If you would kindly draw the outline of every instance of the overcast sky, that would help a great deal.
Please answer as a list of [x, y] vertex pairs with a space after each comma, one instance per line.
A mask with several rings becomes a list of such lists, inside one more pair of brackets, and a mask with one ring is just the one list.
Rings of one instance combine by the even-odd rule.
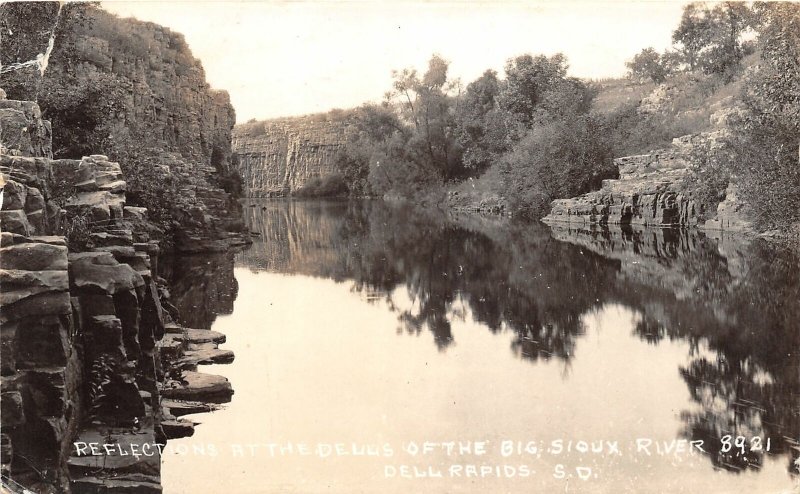
[[450, 74], [468, 84], [489, 67], [501, 72], [506, 59], [523, 53], [566, 54], [570, 65], [569, 75], [590, 78], [617, 77], [625, 73], [624, 63], [645, 46], [662, 50], [670, 44], [671, 32], [679, 23], [683, 1], [543, 2], [501, 1], [406, 1], [384, 2], [372, 1], [324, 2], [274, 1], [260, 2], [220, 1], [167, 1], [103, 2], [103, 6], [116, 14], [159, 23], [184, 34], [195, 56], [201, 60], [211, 86], [229, 91], [239, 121], [303, 114], [356, 106], [366, 101], [379, 101], [391, 85], [390, 70], [413, 66], [423, 72], [431, 55], [437, 52], [451, 62]]

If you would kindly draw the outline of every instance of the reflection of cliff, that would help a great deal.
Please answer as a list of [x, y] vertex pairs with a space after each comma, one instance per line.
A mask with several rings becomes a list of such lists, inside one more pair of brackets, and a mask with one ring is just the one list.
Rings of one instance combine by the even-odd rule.
[[[800, 286], [797, 254], [775, 250], [763, 243], [744, 243], [683, 231], [618, 229], [614, 230], [550, 229], [535, 225], [512, 225], [473, 218], [445, 219], [440, 213], [389, 206], [381, 202], [335, 203], [273, 201], [249, 210], [247, 222], [263, 236], [250, 250], [239, 254], [239, 260], [254, 269], [351, 280], [355, 290], [384, 298], [397, 314], [401, 332], [431, 332], [435, 344], [444, 351], [452, 342], [451, 323], [464, 309], [493, 332], [512, 331], [512, 352], [527, 361], [555, 358], [567, 362], [575, 357], [575, 344], [584, 333], [582, 317], [605, 304], [621, 304], [640, 314], [635, 333], [646, 342], [657, 345], [665, 338], [687, 340], [694, 351], [680, 371], [696, 404], [683, 412], [687, 437], [707, 440], [711, 450], [719, 451], [719, 439], [726, 434], [772, 437], [772, 453], [784, 453], [792, 446], [787, 439], [800, 435], [798, 416], [800, 330]], [[711, 458], [718, 467], [739, 470], [762, 462], [761, 452], [745, 457], [720, 454]]]
[[180, 323], [187, 327], [209, 329], [218, 314], [231, 314], [238, 291], [238, 285], [233, 273], [234, 259], [232, 251], [226, 253], [166, 258], [160, 266], [162, 276], [169, 281], [171, 300], [178, 310]]
[[339, 149], [343, 146], [348, 125], [346, 120], [336, 118], [331, 114], [322, 114], [278, 119], [245, 124], [234, 129], [233, 138], [233, 149], [238, 158], [239, 171], [243, 179], [246, 195], [254, 197], [263, 197], [275, 195], [284, 195], [302, 186], [311, 178], [327, 176], [335, 172], [334, 159]]
[[[582, 248], [620, 262], [619, 276], [630, 282], [654, 286], [669, 291], [682, 300], [697, 299], [698, 293], [724, 289], [737, 274], [735, 258], [729, 263], [726, 257], [719, 253], [718, 242], [705, 236], [696, 234], [684, 229], [650, 228], [639, 228], [628, 226], [606, 228], [565, 226], [557, 224], [551, 228], [552, 236], [558, 240], [576, 245]], [[731, 252], [741, 258], [737, 243], [730, 242]]]
[[251, 248], [238, 254], [239, 262], [257, 271], [288, 272], [341, 279], [348, 277], [343, 266], [349, 265], [348, 256], [357, 254], [358, 245], [348, 245], [349, 239], [341, 236], [347, 219], [354, 214], [348, 214], [348, 210], [358, 207], [357, 203], [304, 201], [272, 200], [259, 203], [257, 207], [247, 207], [244, 212], [246, 221], [250, 229], [258, 234], [263, 241], [256, 241]]

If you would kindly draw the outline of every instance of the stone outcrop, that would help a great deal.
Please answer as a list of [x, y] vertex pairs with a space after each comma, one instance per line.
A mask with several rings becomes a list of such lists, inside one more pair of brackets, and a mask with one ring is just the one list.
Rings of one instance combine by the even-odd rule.
[[730, 189], [730, 202], [720, 204], [718, 211], [719, 219], [706, 222], [702, 220], [701, 207], [687, 191], [693, 167], [691, 152], [698, 145], [716, 146], [723, 132], [717, 132], [689, 135], [674, 139], [671, 147], [646, 154], [618, 158], [614, 160], [619, 170], [619, 178], [604, 180], [601, 189], [568, 199], [559, 199], [552, 202], [550, 213], [542, 220], [549, 224], [566, 224], [578, 226], [599, 225], [633, 225], [662, 227], [671, 226], [695, 226], [707, 228], [742, 231], [750, 229], [750, 223], [742, 216], [740, 206], [735, 197], [735, 189]]
[[0, 311], [0, 337], [2, 353], [2, 433], [4, 448], [2, 461], [4, 474], [12, 473], [14, 458], [34, 459], [44, 478], [31, 479], [34, 486], [63, 487], [63, 464], [66, 453], [64, 447], [71, 429], [76, 427], [76, 404], [79, 400], [80, 380], [76, 371], [80, 365], [74, 345], [74, 324], [67, 269], [67, 248], [63, 240], [50, 237], [27, 237], [3, 231], [0, 238], [0, 290], [3, 296]]
[[346, 116], [335, 117], [331, 113], [268, 120], [236, 126], [233, 133], [233, 152], [237, 155], [239, 172], [242, 177], [246, 194], [251, 197], [286, 196], [301, 187], [312, 178], [322, 178], [336, 172], [334, 160], [338, 151], [345, 143], [350, 124]]
[[213, 175], [213, 169], [209, 166], [202, 166], [188, 162], [176, 153], [160, 152], [156, 158], [158, 166], [154, 173], [153, 180], [160, 180], [171, 185], [168, 198], [170, 210], [173, 247], [175, 251], [182, 253], [221, 252], [231, 247], [250, 243], [249, 236], [243, 233], [242, 212], [240, 205], [234, 196], [211, 183], [206, 177]]
[[[126, 206], [127, 184], [119, 164], [98, 153], [78, 159], [51, 159], [46, 131], [32, 139], [30, 129], [50, 129], [35, 103], [1, 100], [0, 114], [9, 109], [20, 114], [3, 121], [4, 151], [0, 158], [0, 169], [4, 186], [0, 225], [0, 363], [2, 378], [2, 430], [0, 436], [3, 475], [35, 493], [61, 492], [160, 492], [160, 448], [167, 439], [190, 434], [194, 423], [177, 419], [159, 404], [164, 389], [186, 388], [185, 396], [216, 401], [233, 393], [226, 379], [197, 372], [198, 365], [231, 362], [234, 354], [217, 346], [225, 337], [209, 331], [185, 330], [174, 324], [164, 306], [166, 289], [156, 273], [161, 246], [150, 235], [146, 208]], [[151, 446], [139, 456], [129, 454], [132, 447], [141, 450], [147, 445]], [[96, 450], [78, 448], [75, 444], [96, 445]], [[197, 228], [213, 224], [213, 220], [205, 220]]]
[[24, 101], [8, 100], [0, 98], [1, 105], [0, 110], [0, 155], [15, 154], [26, 156], [35, 156], [52, 157], [51, 134], [50, 122], [41, 119], [41, 112], [38, 105], [30, 101]]

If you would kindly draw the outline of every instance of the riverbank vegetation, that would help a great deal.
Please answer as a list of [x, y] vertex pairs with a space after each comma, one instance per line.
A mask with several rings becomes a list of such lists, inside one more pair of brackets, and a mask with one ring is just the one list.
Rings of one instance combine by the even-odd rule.
[[393, 72], [391, 88], [381, 104], [367, 104], [351, 112], [354, 130], [335, 163], [350, 194], [412, 198], [418, 201], [467, 205], [491, 199], [511, 214], [536, 218], [547, 213], [552, 199], [570, 197], [598, 188], [603, 179], [616, 177], [613, 157], [643, 153], [669, 145], [675, 137], [727, 127], [724, 152], [700, 161], [699, 175], [714, 176], [696, 196], [723, 199], [728, 181], [735, 180], [760, 229], [785, 228], [800, 221], [798, 150], [800, 139], [800, 5], [789, 3], [744, 3], [728, 2], [713, 5], [689, 4], [673, 34], [673, 47], [661, 54], [648, 47], [631, 58], [627, 80], [586, 81], [567, 76], [568, 61], [561, 53], [552, 56], [525, 54], [507, 60], [502, 75], [490, 69], [477, 79], [465, 85], [448, 77], [448, 61], [435, 54], [422, 72], [409, 68]]

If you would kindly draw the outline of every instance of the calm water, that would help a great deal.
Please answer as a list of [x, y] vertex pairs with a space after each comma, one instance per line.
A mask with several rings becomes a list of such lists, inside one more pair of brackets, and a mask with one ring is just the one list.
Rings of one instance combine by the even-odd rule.
[[236, 356], [234, 364], [202, 368], [229, 377], [236, 393], [224, 410], [189, 418], [202, 423], [191, 438], [171, 441], [164, 458], [164, 493], [226, 492], [251, 493], [651, 492], [756, 493], [799, 492], [797, 441], [800, 437], [800, 281], [800, 263], [795, 253], [771, 249], [762, 242], [745, 243], [673, 231], [570, 231], [533, 225], [516, 226], [490, 219], [457, 217], [372, 202], [350, 203], [273, 201], [244, 209], [251, 228], [262, 235], [249, 250], [234, 255], [187, 258], [166, 269], [176, 303], [187, 324], [223, 332]]

